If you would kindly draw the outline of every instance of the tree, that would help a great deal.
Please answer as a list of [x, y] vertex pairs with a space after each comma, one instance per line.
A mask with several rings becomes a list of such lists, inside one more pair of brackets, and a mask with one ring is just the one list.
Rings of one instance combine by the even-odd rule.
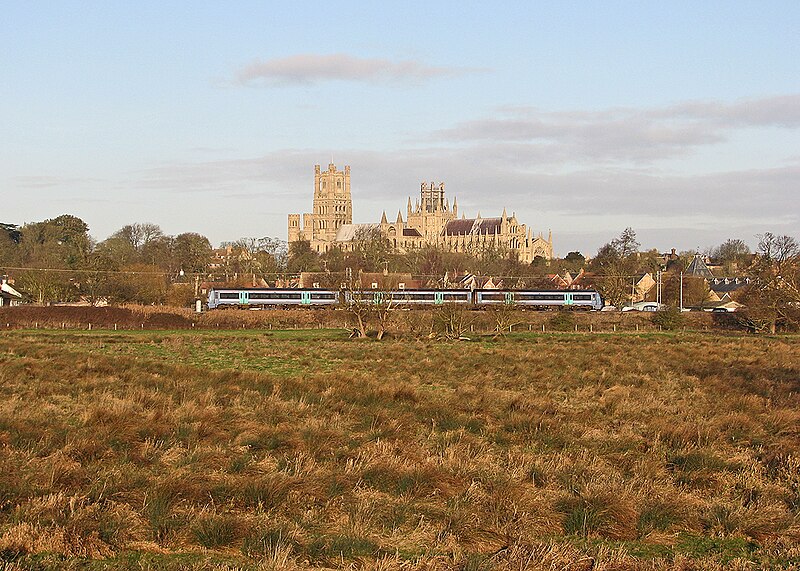
[[262, 272], [273, 273], [285, 272], [288, 259], [288, 251], [287, 242], [278, 238], [270, 237], [261, 237], [257, 243], [257, 253], [266, 255], [270, 257], [270, 261], [259, 259], [262, 266]]
[[433, 313], [432, 336], [437, 335], [441, 338], [449, 340], [458, 340], [463, 338], [470, 327], [470, 316], [468, 316], [468, 312], [463, 305], [455, 303], [444, 303], [437, 308]]
[[618, 237], [601, 247], [592, 262], [591, 269], [599, 275], [597, 287], [604, 299], [611, 305], [619, 306], [629, 299], [638, 264], [638, 251], [639, 245], [634, 231], [630, 228], [626, 228]]
[[183, 270], [190, 273], [205, 273], [209, 263], [212, 249], [210, 242], [206, 237], [199, 234], [190, 232], [177, 235], [174, 241], [174, 252], [176, 265], [179, 270]]
[[163, 270], [170, 276], [174, 276], [180, 268], [179, 268], [175, 258], [175, 237], [164, 235], [158, 235], [152, 237], [142, 244], [140, 251], [140, 257], [143, 262], [151, 264]]
[[66, 301], [75, 297], [75, 290], [67, 273], [41, 269], [23, 270], [16, 279], [20, 289], [33, 299], [34, 303], [47, 304], [53, 302]]
[[578, 251], [573, 251], [568, 253], [564, 259], [565, 264], [569, 270], [574, 271], [578, 271], [585, 266], [586, 260], [584, 256]]
[[752, 254], [749, 248], [745, 242], [739, 239], [729, 239], [711, 250], [710, 256], [717, 264], [722, 265], [726, 274], [742, 269], [748, 265]]
[[317, 271], [321, 271], [321, 263], [319, 254], [311, 248], [310, 242], [304, 240], [300, 240], [291, 243], [289, 246], [288, 255], [287, 272], [291, 274], [298, 274], [302, 272]]
[[92, 243], [88, 233], [88, 225], [81, 219], [71, 215], [63, 215], [37, 223], [28, 224], [20, 229], [20, 262], [27, 266], [43, 268], [72, 269], [79, 269], [87, 260], [92, 248]]
[[149, 242], [163, 236], [163, 232], [158, 225], [150, 223], [135, 223], [124, 226], [112, 235], [112, 237], [127, 242], [134, 251], [141, 252], [145, 245]]
[[743, 296], [742, 300], [747, 306], [748, 326], [756, 331], [767, 330], [774, 334], [778, 327], [797, 328], [800, 324], [800, 246], [795, 238], [786, 235], [780, 236], [770, 233], [759, 236], [757, 256], [751, 270], [753, 282]]
[[16, 264], [19, 253], [19, 243], [21, 239], [21, 232], [17, 226], [10, 224], [0, 223], [0, 264]]
[[15, 225], [6, 223], [0, 223], [0, 235], [4, 235], [6, 237], [11, 241], [17, 244], [20, 242], [21, 237], [21, 233], [19, 227]]
[[394, 257], [394, 250], [389, 241], [382, 233], [379, 227], [364, 227], [359, 229], [356, 233], [352, 243], [352, 251], [357, 265], [357, 269], [373, 272], [383, 269], [384, 264]]
[[632, 228], [628, 227], [620, 234], [620, 236], [611, 242], [612, 247], [615, 249], [621, 258], [626, 258], [635, 254], [639, 251], [640, 245], [637, 240], [635, 231]]

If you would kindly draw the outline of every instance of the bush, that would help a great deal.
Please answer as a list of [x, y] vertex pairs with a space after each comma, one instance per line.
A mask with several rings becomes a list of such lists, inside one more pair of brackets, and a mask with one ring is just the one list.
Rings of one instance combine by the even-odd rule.
[[680, 310], [675, 307], [666, 307], [668, 308], [656, 312], [652, 317], [652, 323], [666, 330], [673, 330], [678, 329], [685, 324], [685, 319]]
[[550, 329], [558, 331], [570, 331], [575, 329], [575, 320], [573, 312], [569, 310], [562, 309], [557, 311], [557, 313], [547, 322]]

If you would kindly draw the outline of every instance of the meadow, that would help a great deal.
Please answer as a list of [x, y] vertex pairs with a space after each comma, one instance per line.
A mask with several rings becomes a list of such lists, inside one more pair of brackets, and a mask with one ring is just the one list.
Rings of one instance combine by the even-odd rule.
[[349, 339], [346, 331], [336, 329], [215, 331], [72, 331], [23, 329], [0, 332], [0, 569], [196, 569], [239, 570], [335, 568], [372, 569], [549, 569], [589, 570], [800, 569], [800, 342], [793, 336], [760, 337], [718, 332], [516, 333], [502, 337], [476, 336], [470, 341], [445, 341], [410, 335], [381, 341]]

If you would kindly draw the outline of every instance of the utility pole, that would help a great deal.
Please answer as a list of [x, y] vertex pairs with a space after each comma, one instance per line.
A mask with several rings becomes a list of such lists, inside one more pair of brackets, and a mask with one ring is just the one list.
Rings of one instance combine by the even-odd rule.
[[656, 302], [659, 307], [661, 303], [661, 272], [659, 269], [656, 274]]
[[680, 278], [679, 299], [679, 306], [681, 313], [683, 310], [683, 271], [681, 271], [680, 274]]

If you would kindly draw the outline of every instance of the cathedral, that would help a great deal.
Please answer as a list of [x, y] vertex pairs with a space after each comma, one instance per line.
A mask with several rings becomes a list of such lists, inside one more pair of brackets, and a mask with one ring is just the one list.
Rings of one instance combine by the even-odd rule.
[[451, 251], [476, 254], [491, 249], [507, 249], [517, 254], [519, 261], [530, 264], [537, 255], [550, 260], [553, 255], [552, 236], [549, 232], [546, 239], [540, 234], [534, 236], [525, 224], [520, 224], [514, 214], [508, 216], [505, 209], [500, 217], [482, 218], [479, 214], [474, 218], [459, 217], [457, 201], [454, 197], [452, 207], [445, 195], [444, 183], [422, 182], [419, 197], [414, 204], [408, 199], [405, 221], [400, 210], [394, 222], [390, 222], [384, 212], [379, 224], [353, 224], [349, 166], [345, 166], [344, 171], [338, 171], [334, 164], [330, 164], [327, 171], [322, 172], [319, 165], [315, 165], [313, 212], [301, 215], [291, 213], [288, 218], [288, 243], [306, 239], [314, 251], [323, 253], [334, 247], [347, 251], [353, 249], [353, 243], [366, 232], [379, 231], [397, 251], [403, 252], [431, 245]]

